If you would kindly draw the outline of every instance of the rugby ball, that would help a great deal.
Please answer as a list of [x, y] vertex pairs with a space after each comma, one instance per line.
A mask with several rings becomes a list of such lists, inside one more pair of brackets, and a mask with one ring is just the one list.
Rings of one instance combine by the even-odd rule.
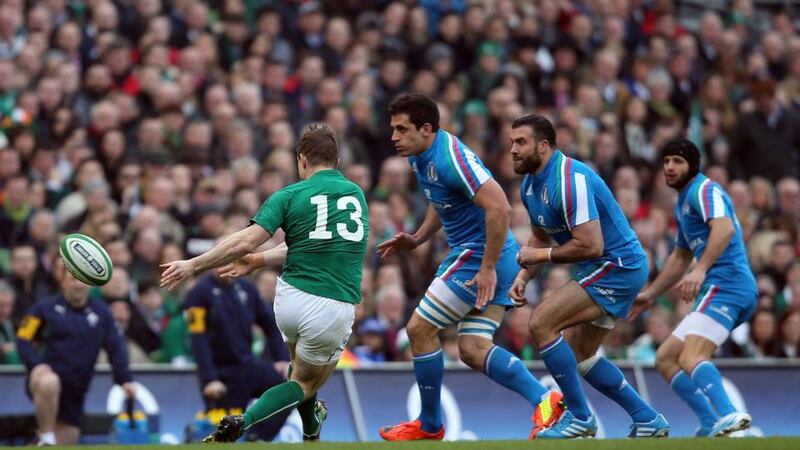
[[75, 278], [84, 283], [94, 286], [101, 286], [105, 284], [111, 279], [113, 268], [109, 255], [99, 243], [86, 235], [76, 233], [67, 235], [60, 243], [59, 250], [66, 268]]

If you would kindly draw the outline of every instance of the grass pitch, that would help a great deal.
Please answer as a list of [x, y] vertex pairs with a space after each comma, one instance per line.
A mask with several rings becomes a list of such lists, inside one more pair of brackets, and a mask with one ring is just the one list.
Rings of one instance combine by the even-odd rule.
[[[641, 439], [637, 440], [621, 439], [595, 439], [575, 441], [479, 441], [433, 442], [426, 441], [397, 443], [375, 442], [354, 443], [346, 442], [324, 442], [304, 444], [266, 444], [262, 443], [244, 444], [200, 444], [169, 446], [158, 445], [146, 446], [91, 446], [90, 449], [116, 448], [126, 448], [148, 450], [210, 450], [257, 449], [293, 450], [302, 449], [325, 450], [364, 450], [371, 449], [402, 450], [519, 450], [523, 449], [550, 450], [723, 450], [800, 450], [800, 437], [786, 437], [784, 438], [730, 438], [708, 439]], [[62, 447], [78, 450], [85, 450], [87, 447]]]

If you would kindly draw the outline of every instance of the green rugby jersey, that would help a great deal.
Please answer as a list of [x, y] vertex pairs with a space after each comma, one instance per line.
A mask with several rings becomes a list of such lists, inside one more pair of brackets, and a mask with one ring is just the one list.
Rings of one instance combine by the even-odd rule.
[[321, 170], [303, 181], [287, 186], [273, 194], [258, 210], [251, 222], [259, 225], [272, 234], [281, 227], [286, 234], [288, 253], [282, 277], [288, 283], [304, 292], [354, 304], [360, 302], [361, 296], [362, 261], [366, 252], [369, 228], [367, 204], [361, 188], [347, 179], [337, 169]]

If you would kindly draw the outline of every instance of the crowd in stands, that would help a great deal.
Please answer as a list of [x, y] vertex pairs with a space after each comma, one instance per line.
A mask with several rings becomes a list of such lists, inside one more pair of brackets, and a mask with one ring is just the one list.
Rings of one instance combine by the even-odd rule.
[[[338, 138], [341, 170], [367, 192], [370, 225], [369, 250], [364, 265], [361, 303], [351, 347], [342, 364], [364, 365], [410, 359], [404, 326], [447, 249], [442, 235], [408, 254], [380, 261], [374, 247], [398, 232], [417, 230], [427, 206], [406, 161], [393, 151], [387, 106], [397, 94], [412, 91], [433, 96], [440, 106], [443, 128], [456, 134], [485, 161], [512, 201], [511, 227], [520, 242], [526, 242], [531, 232], [508, 151], [511, 120], [532, 111], [554, 120], [560, 150], [593, 166], [612, 189], [649, 255], [652, 280], [673, 248], [675, 192], [666, 186], [660, 171], [659, 147], [670, 138], [684, 134], [702, 148], [705, 172], [730, 192], [758, 282], [758, 308], [751, 321], [738, 329], [719, 355], [746, 358], [800, 357], [800, 40], [797, 11], [760, 9], [753, 0], [734, 0], [727, 11], [683, 16], [671, 0], [332, 0], [323, 2], [291, 0], [3, 0], [0, 7], [0, 363], [17, 365], [13, 334], [27, 308], [56, 290], [51, 277], [61, 235], [74, 232], [89, 234], [106, 246], [115, 267], [112, 281], [91, 294], [108, 302], [127, 338], [131, 361], [182, 364], [192, 360], [181, 302], [188, 288], [172, 294], [158, 288], [159, 263], [195, 256], [210, 248], [218, 237], [244, 228], [262, 202], [278, 189], [297, 180], [294, 144], [306, 123], [326, 122]], [[607, 356], [653, 362], [656, 348], [691, 307], [670, 292], [636, 322], [619, 322], [602, 347]], [[571, 279], [569, 266], [553, 266], [531, 285], [532, 305], [510, 310], [495, 339], [527, 361], [539, 357], [526, 328], [534, 301]], [[252, 275], [264, 302], [272, 302], [279, 267]], [[443, 330], [444, 351], [457, 362], [456, 331]]]

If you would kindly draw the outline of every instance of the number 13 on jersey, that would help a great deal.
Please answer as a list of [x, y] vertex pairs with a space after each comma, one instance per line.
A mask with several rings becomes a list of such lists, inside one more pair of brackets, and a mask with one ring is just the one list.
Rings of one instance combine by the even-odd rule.
[[[353, 196], [342, 196], [336, 202], [336, 209], [339, 210], [351, 211], [349, 215], [349, 222], [355, 223], [355, 231], [350, 231], [351, 225], [342, 222], [336, 223], [336, 231], [339, 236], [348, 241], [359, 242], [364, 238], [364, 227], [362, 221], [362, 207], [358, 200]], [[333, 238], [333, 233], [328, 230], [329, 207], [327, 195], [317, 195], [310, 198], [310, 202], [316, 206], [317, 213], [315, 229], [309, 232], [309, 239], [320, 240], [328, 240]]]

